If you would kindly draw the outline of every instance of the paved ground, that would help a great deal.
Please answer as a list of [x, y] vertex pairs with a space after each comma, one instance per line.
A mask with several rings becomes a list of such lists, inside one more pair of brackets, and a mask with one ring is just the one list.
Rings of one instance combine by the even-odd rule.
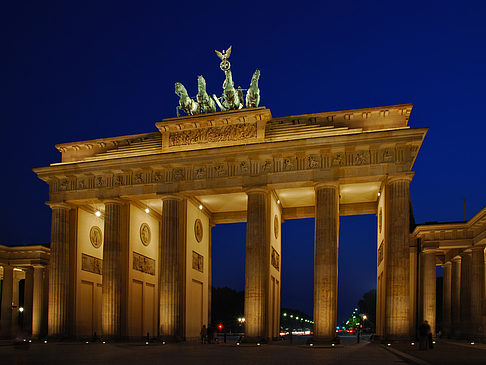
[[133, 365], [150, 364], [209, 364], [213, 365], [224, 364], [236, 365], [243, 364], [336, 364], [404, 364], [408, 363], [427, 364], [486, 364], [486, 349], [472, 348], [449, 343], [440, 343], [431, 351], [421, 351], [407, 344], [393, 344], [391, 349], [365, 340], [357, 345], [354, 338], [343, 339], [343, 344], [334, 348], [308, 348], [297, 338], [291, 346], [288, 342], [275, 343], [261, 346], [235, 346], [234, 343], [205, 345], [195, 344], [163, 344], [153, 343], [146, 345], [144, 343], [112, 344], [69, 342], [59, 343], [50, 342], [46, 344], [33, 342], [27, 349], [17, 349], [12, 345], [5, 343], [0, 347], [0, 364], [112, 364], [120, 365], [127, 364]]

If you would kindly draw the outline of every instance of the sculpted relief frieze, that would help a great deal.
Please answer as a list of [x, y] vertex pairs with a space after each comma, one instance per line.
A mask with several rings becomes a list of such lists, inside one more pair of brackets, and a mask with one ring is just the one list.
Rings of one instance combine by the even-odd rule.
[[169, 147], [206, 143], [233, 141], [249, 139], [257, 137], [257, 125], [255, 124], [242, 123], [242, 124], [229, 125], [220, 127], [212, 127], [201, 129], [197, 129], [175, 132], [171, 132], [169, 136]]
[[174, 167], [164, 166], [143, 171], [139, 168], [131, 172], [107, 174], [90, 174], [50, 180], [50, 189], [52, 193], [59, 193], [71, 191], [128, 186], [132, 186], [140, 184], [158, 184], [180, 182], [194, 180], [216, 179], [237, 176], [256, 175], [317, 169], [324, 169], [368, 166], [378, 164], [407, 164], [412, 162], [416, 156], [419, 147], [414, 145], [400, 145], [393, 147], [384, 147], [375, 149], [347, 151], [312, 153], [308, 154], [300, 153], [282, 155], [275, 157], [264, 156], [260, 159], [249, 159], [225, 160], [224, 157], [209, 162], [203, 165], [195, 164]]

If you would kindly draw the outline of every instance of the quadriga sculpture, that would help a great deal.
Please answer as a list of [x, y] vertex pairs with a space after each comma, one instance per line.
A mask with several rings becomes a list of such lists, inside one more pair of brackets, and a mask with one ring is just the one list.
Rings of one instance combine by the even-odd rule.
[[199, 112], [202, 113], [207, 113], [216, 112], [216, 104], [214, 100], [207, 94], [206, 89], [206, 83], [204, 78], [201, 74], [199, 77], [198, 75], [198, 88], [197, 101], [199, 105]]
[[236, 89], [235, 89], [233, 80], [232, 79], [232, 75], [231, 70], [226, 70], [225, 73], [226, 77], [223, 86], [224, 92], [223, 90], [222, 102], [214, 95], [212, 96], [222, 111], [242, 109], [244, 106], [244, 101], [239, 97], [243, 94]]
[[258, 83], [260, 75], [260, 71], [258, 68], [254, 73], [251, 80], [250, 87], [247, 92], [246, 97], [246, 107], [249, 108], [259, 107], [260, 97], [260, 91], [258, 87]]
[[175, 84], [175, 92], [180, 98], [179, 102], [179, 106], [176, 107], [177, 117], [181, 116], [179, 112], [181, 109], [189, 115], [194, 115], [199, 113], [199, 104], [193, 100], [189, 97], [186, 89], [181, 83], [177, 82]]

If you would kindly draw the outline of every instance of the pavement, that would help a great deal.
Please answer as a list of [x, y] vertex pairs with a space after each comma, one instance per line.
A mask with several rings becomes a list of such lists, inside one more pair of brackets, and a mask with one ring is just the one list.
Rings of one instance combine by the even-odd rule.
[[433, 364], [486, 364], [486, 345], [471, 345], [449, 341], [438, 342], [433, 350], [421, 351], [415, 346], [405, 343], [388, 346], [370, 342], [365, 339], [356, 345], [356, 338], [350, 337], [342, 338], [341, 346], [313, 348], [305, 345], [305, 339], [294, 336], [293, 344], [283, 341], [258, 346], [254, 345], [237, 346], [232, 338], [225, 344], [192, 344], [188, 343], [166, 344], [152, 342], [147, 345], [143, 342], [135, 343], [118, 343], [50, 342], [34, 341], [30, 345], [15, 346], [9, 342], [0, 343], [0, 365], [29, 364], [114, 364], [119, 365], [128, 364], [132, 365], [151, 364], [209, 364], [213, 365], [224, 364], [236, 365], [243, 364], [333, 364], [418, 364], [422, 365]]

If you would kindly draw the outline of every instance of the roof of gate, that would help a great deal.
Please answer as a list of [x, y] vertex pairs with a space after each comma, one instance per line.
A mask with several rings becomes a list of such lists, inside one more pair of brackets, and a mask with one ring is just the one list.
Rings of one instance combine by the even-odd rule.
[[408, 128], [408, 121], [413, 105], [409, 103], [389, 106], [375, 107], [280, 117], [272, 117], [270, 110], [264, 107], [167, 119], [157, 123], [158, 132], [59, 144], [55, 146], [62, 154], [62, 163], [71, 163], [106, 160], [129, 157], [135, 157], [174, 152], [260, 143], [266, 143], [347, 135]]

